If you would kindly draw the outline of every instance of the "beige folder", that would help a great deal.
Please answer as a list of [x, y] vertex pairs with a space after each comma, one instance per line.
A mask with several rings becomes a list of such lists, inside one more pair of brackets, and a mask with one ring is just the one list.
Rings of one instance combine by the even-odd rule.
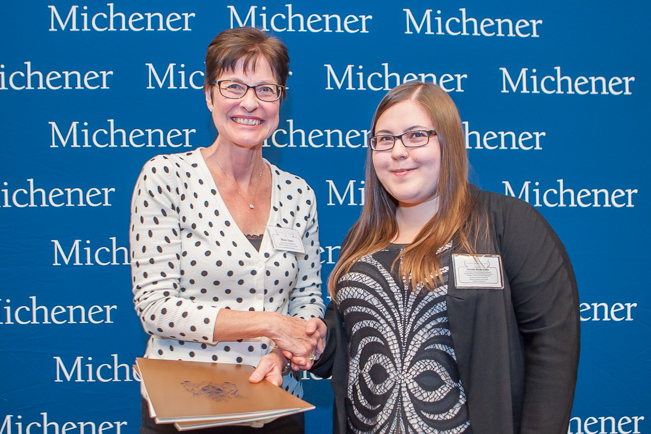
[[183, 430], [214, 426], [240, 424], [298, 413], [314, 409], [315, 407], [267, 381], [253, 384], [247, 380], [255, 368], [247, 365], [241, 365], [141, 358], [137, 358], [136, 362], [150, 406], [150, 410], [157, 423], [175, 423], [178, 430]]

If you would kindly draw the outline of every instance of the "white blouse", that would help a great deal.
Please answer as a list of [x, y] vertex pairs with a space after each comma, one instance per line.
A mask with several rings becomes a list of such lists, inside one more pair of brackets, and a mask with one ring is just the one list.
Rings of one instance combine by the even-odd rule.
[[258, 252], [236, 224], [224, 203], [200, 151], [196, 149], [192, 152], [156, 156], [144, 165], [132, 196], [130, 238], [132, 278], [135, 307], [145, 331], [150, 335], [145, 357], [256, 365], [261, 357], [270, 351], [271, 340], [264, 338], [246, 339], [235, 342], [212, 342], [214, 324], [220, 309], [276, 312], [305, 319], [323, 316], [324, 310], [321, 289], [319, 238], [316, 202], [314, 192], [304, 180], [281, 170], [268, 162], [272, 175], [271, 209], [267, 226], [294, 229], [300, 235], [306, 254], [275, 249], [266, 230]]

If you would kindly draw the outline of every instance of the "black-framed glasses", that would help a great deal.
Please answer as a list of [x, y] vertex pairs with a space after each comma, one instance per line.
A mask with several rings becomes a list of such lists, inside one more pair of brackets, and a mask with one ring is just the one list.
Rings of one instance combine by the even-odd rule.
[[435, 130], [415, 130], [406, 132], [400, 135], [377, 135], [369, 139], [369, 145], [373, 151], [387, 151], [393, 148], [397, 139], [400, 139], [404, 146], [411, 148], [424, 146], [429, 142], [429, 138], [438, 134]]
[[238, 81], [226, 80], [220, 80], [211, 83], [218, 86], [220, 94], [226, 98], [237, 99], [244, 97], [248, 90], [253, 88], [257, 98], [266, 102], [272, 102], [278, 100], [283, 95], [283, 91], [286, 87], [278, 84], [270, 83], [263, 83], [252, 86]]

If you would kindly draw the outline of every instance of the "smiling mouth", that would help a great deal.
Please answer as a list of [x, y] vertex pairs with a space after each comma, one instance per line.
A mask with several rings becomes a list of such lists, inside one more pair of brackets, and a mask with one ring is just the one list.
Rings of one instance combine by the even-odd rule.
[[241, 118], [233, 117], [232, 120], [236, 123], [243, 125], [247, 125], [254, 126], [260, 125], [263, 121], [259, 119], [245, 118]]
[[391, 172], [397, 175], [403, 175], [412, 171], [413, 170], [415, 170], [412, 168], [407, 168], [403, 169], [399, 169], [393, 170]]

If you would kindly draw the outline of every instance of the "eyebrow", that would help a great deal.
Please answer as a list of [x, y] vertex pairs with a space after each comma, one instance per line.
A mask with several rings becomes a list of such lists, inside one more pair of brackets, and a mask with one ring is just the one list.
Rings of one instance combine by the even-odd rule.
[[[231, 81], [243, 84], [249, 84], [245, 82], [245, 81], [238, 78], [224, 78], [215, 81]], [[275, 80], [267, 81], [268, 80], [263, 80], [256, 84], [256, 85], [263, 84], [278, 84], [274, 82], [276, 81]]]
[[[432, 129], [424, 126], [417, 125], [416, 125], [409, 127], [402, 132], [404, 133], [419, 130], [428, 130]], [[392, 131], [384, 129], [383, 130], [379, 130], [375, 132], [376, 135], [381, 134], [386, 134], [391, 135]]]

